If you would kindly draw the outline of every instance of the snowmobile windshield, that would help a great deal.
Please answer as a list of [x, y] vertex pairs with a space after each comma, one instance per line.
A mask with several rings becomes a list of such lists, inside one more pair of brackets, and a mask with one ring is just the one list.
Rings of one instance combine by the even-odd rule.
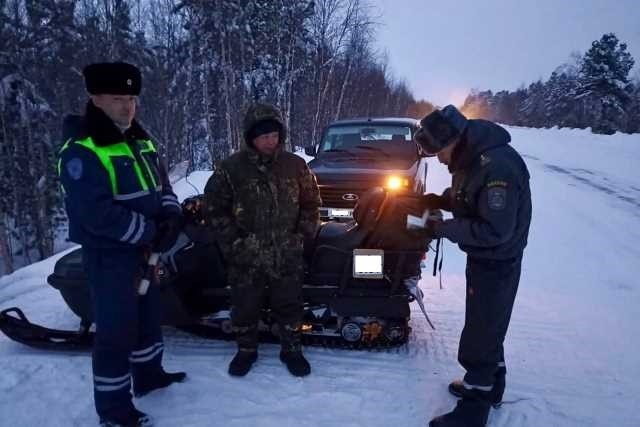
[[372, 160], [387, 163], [392, 168], [407, 168], [417, 160], [418, 156], [416, 147], [412, 139], [412, 131], [410, 126], [378, 124], [374, 125], [364, 124], [362, 125], [351, 125], [331, 126], [326, 130], [318, 151], [318, 156], [334, 160], [342, 158], [347, 158], [355, 160], [362, 159]]

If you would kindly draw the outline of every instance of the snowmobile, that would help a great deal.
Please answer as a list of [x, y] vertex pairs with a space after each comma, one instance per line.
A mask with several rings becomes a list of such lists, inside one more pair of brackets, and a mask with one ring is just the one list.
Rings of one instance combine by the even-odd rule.
[[[419, 197], [410, 192], [394, 191], [376, 187], [363, 194], [357, 205], [351, 222], [323, 222], [313, 241], [306, 241], [304, 250], [305, 272], [303, 287], [304, 306], [303, 341], [306, 345], [357, 348], [396, 346], [406, 342], [409, 334], [410, 302], [417, 300], [425, 316], [429, 319], [422, 303], [422, 293], [417, 285], [421, 271], [421, 264], [429, 248], [430, 239], [410, 228], [422, 228], [429, 215], [439, 215], [422, 209]], [[202, 195], [183, 200], [184, 227], [173, 247], [160, 255], [160, 261], [153, 271], [154, 279], [151, 286], [159, 286], [161, 291], [163, 323], [206, 338], [233, 340], [230, 313], [230, 285], [226, 282], [224, 261], [215, 236], [206, 225], [202, 210]], [[51, 329], [31, 323], [19, 308], [13, 307], [0, 312], [0, 329], [13, 340], [35, 347], [70, 350], [87, 350], [91, 348], [93, 314], [90, 294], [82, 264], [82, 249], [76, 249], [59, 259], [46, 281], [58, 290], [68, 306], [80, 319], [80, 328], [76, 332]], [[259, 327], [262, 341], [277, 340], [277, 324], [265, 305]]]

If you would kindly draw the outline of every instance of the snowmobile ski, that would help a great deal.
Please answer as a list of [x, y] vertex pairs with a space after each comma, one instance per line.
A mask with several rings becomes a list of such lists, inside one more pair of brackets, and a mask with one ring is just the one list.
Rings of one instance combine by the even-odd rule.
[[93, 333], [83, 327], [76, 331], [57, 330], [44, 327], [30, 322], [22, 311], [16, 307], [3, 310], [0, 314], [0, 330], [11, 339], [15, 341], [32, 347], [44, 349], [63, 351], [87, 351], [91, 350], [93, 341]]

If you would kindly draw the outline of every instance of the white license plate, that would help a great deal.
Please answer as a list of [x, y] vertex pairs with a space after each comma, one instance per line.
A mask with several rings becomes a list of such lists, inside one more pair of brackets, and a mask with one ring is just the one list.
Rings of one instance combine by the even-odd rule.
[[352, 216], [352, 209], [338, 209], [330, 208], [329, 211], [329, 215], [327, 216], [334, 218], [351, 218]]
[[378, 279], [383, 278], [384, 254], [384, 250], [370, 249], [354, 249], [353, 254], [353, 278], [367, 278]]

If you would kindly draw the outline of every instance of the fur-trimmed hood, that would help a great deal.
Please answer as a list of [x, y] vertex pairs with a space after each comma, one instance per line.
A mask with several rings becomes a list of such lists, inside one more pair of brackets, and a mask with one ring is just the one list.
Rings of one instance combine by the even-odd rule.
[[283, 117], [279, 109], [275, 105], [264, 103], [255, 103], [249, 107], [245, 115], [243, 123], [243, 135], [246, 148], [247, 147], [252, 147], [251, 141], [249, 139], [249, 135], [252, 128], [262, 121], [271, 120], [275, 121], [280, 125], [281, 129], [279, 137], [280, 146], [283, 146], [286, 139], [286, 129]]

